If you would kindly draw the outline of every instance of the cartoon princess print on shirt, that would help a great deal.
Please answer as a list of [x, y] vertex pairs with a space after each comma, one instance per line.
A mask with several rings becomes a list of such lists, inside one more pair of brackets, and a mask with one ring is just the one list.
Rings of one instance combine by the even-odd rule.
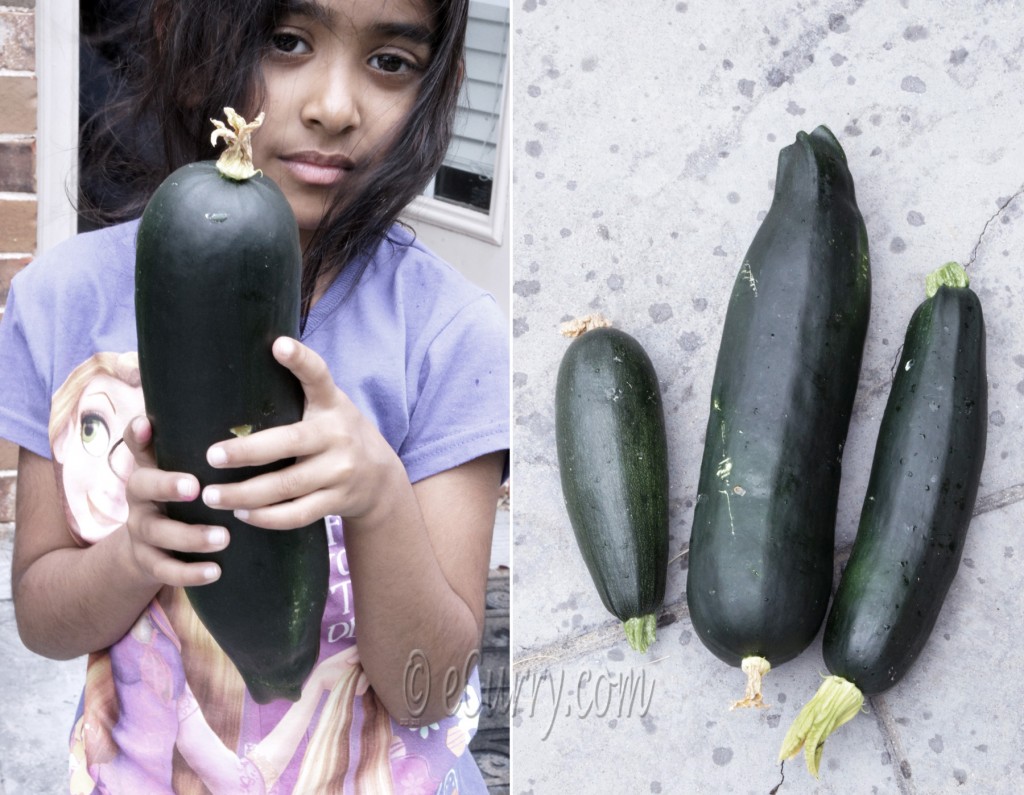
[[[335, 785], [349, 774], [368, 792], [390, 792], [389, 721], [365, 706], [377, 703], [360, 665], [355, 644], [322, 660], [311, 674], [300, 697], [261, 741], [236, 752], [229, 743], [237, 743], [245, 698], [241, 677], [202, 626], [181, 590], [167, 588], [148, 607], [125, 638], [109, 650], [89, 655], [82, 714], [71, 736], [72, 794], [113, 791], [158, 793], [219, 792], [271, 793], [321, 711], [334, 720], [320, 721], [309, 742], [317, 765], [300, 767], [300, 779], [318, 786], [325, 783], [320, 777], [334, 768]], [[127, 422], [144, 411], [136, 353], [98, 353], [74, 370], [53, 398], [49, 431], [54, 463], [71, 534], [81, 546], [95, 543], [121, 526], [128, 519], [124, 485], [135, 463], [121, 440]], [[335, 759], [330, 736], [352, 718], [357, 700], [363, 701], [363, 741], [358, 770], [347, 772], [348, 760]], [[153, 730], [166, 723], [176, 727], [174, 731]], [[133, 743], [132, 754], [121, 753], [125, 743]], [[160, 737], [175, 738], [170, 748]]]
[[134, 417], [144, 412], [137, 357], [134, 353], [104, 353], [96, 354], [74, 370], [54, 396], [51, 409], [49, 435], [58, 481], [61, 485], [66, 517], [75, 541], [83, 545], [94, 543], [120, 527], [128, 518], [128, 508], [125, 496], [125, 482], [134, 464], [131, 454], [120, 441], [127, 423]]

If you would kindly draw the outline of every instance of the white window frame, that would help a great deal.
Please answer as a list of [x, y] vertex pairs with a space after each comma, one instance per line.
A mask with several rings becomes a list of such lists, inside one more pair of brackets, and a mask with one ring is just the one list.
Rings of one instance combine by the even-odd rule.
[[487, 213], [446, 202], [432, 197], [418, 196], [406, 209], [403, 214], [410, 219], [421, 221], [499, 246], [503, 245], [510, 189], [510, 165], [511, 113], [510, 93], [508, 89], [509, 59], [506, 68], [502, 101], [500, 133], [495, 152], [495, 167], [491, 193], [491, 205]]
[[78, 175], [79, 0], [37, 0], [35, 12], [37, 99], [37, 128], [36, 135], [37, 157], [37, 252], [41, 252], [77, 233], [77, 215], [75, 205]]

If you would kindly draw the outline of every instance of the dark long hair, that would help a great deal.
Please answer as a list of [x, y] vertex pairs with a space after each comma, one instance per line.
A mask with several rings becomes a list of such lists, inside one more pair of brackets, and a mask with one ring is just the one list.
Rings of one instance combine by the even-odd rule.
[[[288, 0], [147, 0], [134, 18], [135, 42], [119, 63], [120, 89], [117, 101], [90, 122], [86, 157], [102, 169], [99, 176], [128, 187], [114, 211], [84, 204], [80, 210], [102, 224], [137, 217], [160, 182], [174, 170], [187, 163], [215, 157], [210, 144], [210, 118], [222, 118], [224, 106], [232, 106], [251, 113], [262, 105], [264, 94], [261, 67], [278, 20], [288, 7]], [[307, 314], [316, 286], [348, 267], [359, 267], [385, 236], [401, 211], [425, 186], [442, 163], [450, 140], [460, 86], [468, 0], [426, 0], [434, 13], [432, 53], [411, 112], [381, 157], [331, 201], [324, 218], [304, 251], [303, 316]], [[145, 139], [140, 146], [128, 147], [126, 137]]]

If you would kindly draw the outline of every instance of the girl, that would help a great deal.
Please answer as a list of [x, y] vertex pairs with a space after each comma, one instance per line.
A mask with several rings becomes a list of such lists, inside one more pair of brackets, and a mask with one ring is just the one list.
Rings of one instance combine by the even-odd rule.
[[[157, 470], [150, 447], [152, 429], [143, 414], [128, 422], [110, 465], [126, 478], [127, 521], [91, 539], [72, 531], [64, 511], [63, 482], [55, 477], [47, 429], [52, 397], [79, 365], [100, 352], [133, 352], [134, 221], [83, 235], [36, 260], [14, 280], [0, 332], [0, 433], [21, 445], [12, 585], [20, 634], [28, 648], [59, 659], [89, 653], [99, 686], [87, 686], [71, 752], [76, 791], [118, 792], [118, 782], [130, 781], [134, 792], [214, 792], [484, 791], [482, 779], [466, 748], [475, 726], [475, 655], [482, 629], [491, 528], [508, 450], [507, 341], [495, 303], [421, 246], [394, 219], [436, 170], [447, 147], [461, 74], [465, 0], [262, 0], [258, 2], [154, 0], [140, 17], [150, 24], [134, 107], [158, 124], [164, 144], [160, 170], [117, 163], [144, 201], [163, 177], [185, 162], [209, 157], [209, 121], [230, 104], [251, 118], [263, 110], [268, 121], [253, 139], [255, 165], [279, 183], [296, 215], [304, 248], [302, 339], [277, 339], [273, 355], [296, 375], [305, 389], [306, 410], [300, 423], [216, 444], [207, 452], [211, 465], [230, 468], [295, 457], [295, 464], [270, 476], [202, 490], [193, 475]], [[256, 705], [224, 670], [223, 656], [190, 615], [179, 588], [211, 582], [221, 574], [213, 563], [183, 563], [171, 553], [215, 551], [231, 542], [224, 528], [191, 526], [168, 520], [160, 504], [198, 499], [232, 512], [252, 525], [284, 531], [323, 516], [331, 552], [331, 594], [323, 621], [320, 661], [298, 701]], [[218, 742], [187, 742], [196, 715]]]

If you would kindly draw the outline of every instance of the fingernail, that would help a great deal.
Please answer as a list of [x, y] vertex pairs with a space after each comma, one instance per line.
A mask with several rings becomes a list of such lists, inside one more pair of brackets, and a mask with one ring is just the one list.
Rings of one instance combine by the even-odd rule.
[[211, 507], [215, 507], [219, 505], [221, 501], [221, 493], [219, 488], [215, 487], [207, 487], [203, 493], [203, 499], [206, 504]]
[[238, 509], [234, 511], [234, 516], [238, 519], [244, 521], [248, 519], [250, 514], [249, 510], [243, 509]]
[[226, 540], [226, 532], [225, 528], [216, 527], [210, 528], [206, 531], [206, 540], [209, 545], [218, 547], [223, 545]]
[[277, 342], [279, 354], [286, 356], [291, 356], [295, 349], [293, 341], [289, 338], [279, 338], [278, 342]]
[[195, 495], [193, 485], [193, 481], [189, 478], [184, 477], [177, 480], [176, 489], [179, 496], [186, 499], [193, 498]]
[[220, 575], [219, 567], [212, 565], [204, 568], [203, 571], [203, 577], [205, 581], [210, 582], [217, 580]]
[[227, 453], [222, 447], [214, 446], [209, 449], [207, 455], [208, 463], [212, 466], [220, 466], [226, 464], [228, 459]]

